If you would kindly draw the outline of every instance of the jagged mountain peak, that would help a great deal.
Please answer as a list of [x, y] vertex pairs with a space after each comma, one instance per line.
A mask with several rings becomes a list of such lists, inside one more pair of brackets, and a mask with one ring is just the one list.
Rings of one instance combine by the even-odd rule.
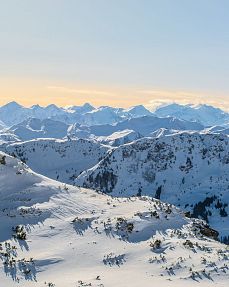
[[0, 109], [4, 110], [2, 109], [17, 109], [22, 108], [24, 107], [16, 102], [17, 101], [13, 101], [11, 102], [10, 102], [6, 104], [1, 107], [0, 108]]
[[132, 115], [139, 117], [142, 116], [152, 115], [152, 113], [147, 109], [146, 109], [144, 105], [136, 105], [138, 106], [134, 106], [127, 109], [125, 111], [131, 114]]

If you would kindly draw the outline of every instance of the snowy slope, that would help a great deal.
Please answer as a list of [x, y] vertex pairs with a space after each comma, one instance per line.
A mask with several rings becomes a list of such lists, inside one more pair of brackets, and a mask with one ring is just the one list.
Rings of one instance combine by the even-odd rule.
[[35, 171], [48, 177], [53, 179], [57, 179], [62, 182], [69, 183], [73, 183], [75, 178], [84, 170], [92, 167], [100, 161], [105, 155], [109, 148], [99, 143], [92, 141], [80, 139], [74, 140], [66, 140], [44, 139], [33, 140], [1, 146], [2, 149], [9, 154], [13, 154], [27, 164]]
[[51, 119], [45, 119], [41, 120], [37, 118], [28, 118], [28, 119], [18, 124], [14, 125], [7, 130], [12, 133], [21, 139], [22, 141], [29, 140], [37, 138], [62, 138], [66, 136], [67, 135], [67, 131], [69, 127], [68, 125], [64, 123], [59, 121], [55, 121]]
[[174, 103], [175, 104], [171, 104], [161, 107], [157, 108], [154, 114], [161, 117], [172, 116], [177, 118], [186, 120], [191, 121], [196, 121], [204, 125], [204, 126], [217, 125], [222, 125], [228, 123], [229, 123], [229, 113], [227, 113], [219, 109], [212, 106], [206, 105], [200, 105], [196, 106], [190, 105], [181, 105]]
[[122, 118], [122, 111], [123, 109], [116, 108], [105, 106], [98, 108], [93, 110], [89, 112], [84, 114], [82, 121], [82, 124], [89, 126], [94, 125], [109, 124], [113, 124], [122, 121], [122, 119], [126, 119], [124, 118], [126, 117]]
[[0, 278], [1, 286], [8, 287], [19, 286], [28, 287], [57, 286], [66, 287], [81, 286], [114, 287], [118, 286], [149, 287], [159, 284], [163, 286], [213, 286], [227, 286], [228, 278], [228, 264], [229, 252], [225, 246], [207, 237], [216, 235], [214, 231], [206, 227], [202, 221], [194, 221], [186, 217], [174, 206], [144, 197], [140, 198], [119, 199], [96, 193], [92, 191], [64, 185], [35, 174], [23, 164], [17, 160], [0, 153], [0, 192], [1, 198], [0, 207], [0, 242]]
[[228, 125], [224, 127], [220, 126], [213, 126], [209, 128], [207, 128], [202, 132], [211, 133], [219, 133], [227, 135], [229, 135], [229, 125]]
[[135, 131], [126, 129], [121, 131], [115, 132], [112, 134], [106, 137], [100, 136], [102, 137], [95, 137], [96, 140], [104, 144], [106, 144], [112, 146], [119, 146], [134, 141], [143, 137], [142, 135]]
[[0, 119], [0, 131], [6, 128], [6, 126]]
[[160, 129], [153, 131], [155, 132], [150, 133], [150, 136], [153, 137], [158, 137], [170, 135], [175, 134], [181, 133], [185, 132], [181, 130], [168, 129], [164, 128], [160, 128]]
[[216, 229], [220, 231], [220, 237], [229, 236], [228, 216], [229, 210], [229, 137], [224, 135], [191, 133], [180, 133], [172, 135], [155, 138], [144, 138], [132, 143], [121, 146], [114, 150], [108, 153], [106, 157], [98, 164], [92, 168], [82, 173], [76, 180], [76, 185], [78, 185], [94, 189], [117, 196], [146, 195], [150, 195], [159, 198], [164, 201], [180, 206], [183, 209], [189, 211], [195, 216], [199, 216], [207, 220]]
[[2, 130], [4, 131], [0, 131], [0, 145], [7, 144], [15, 142], [19, 142], [20, 140], [17, 136], [12, 133], [11, 133], [8, 131]]

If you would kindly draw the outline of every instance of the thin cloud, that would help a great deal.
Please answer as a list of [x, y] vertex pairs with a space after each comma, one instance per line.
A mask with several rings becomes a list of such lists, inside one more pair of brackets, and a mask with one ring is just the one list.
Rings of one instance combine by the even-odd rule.
[[76, 94], [94, 95], [108, 96], [112, 96], [113, 94], [107, 91], [100, 90], [88, 89], [78, 89], [70, 88], [62, 86], [48, 86], [47, 88], [50, 90], [55, 90], [59, 92], [65, 93]]
[[159, 106], [172, 103], [178, 103], [183, 105], [190, 104], [197, 105], [202, 104], [206, 104], [221, 108], [222, 109], [226, 111], [229, 111], [229, 103], [228, 96], [224, 95], [219, 95], [203, 93], [199, 93], [183, 91], [173, 91], [161, 90], [157, 90], [151, 89], [153, 90], [139, 90], [138, 93], [146, 96], [149, 100], [145, 104], [146, 107], [152, 110]]

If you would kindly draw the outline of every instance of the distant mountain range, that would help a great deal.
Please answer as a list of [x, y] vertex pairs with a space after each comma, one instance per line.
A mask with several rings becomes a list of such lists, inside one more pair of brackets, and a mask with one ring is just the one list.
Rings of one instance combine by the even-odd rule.
[[60, 121], [66, 124], [72, 124], [77, 123], [88, 126], [96, 125], [113, 124], [135, 118], [146, 116], [169, 117], [173, 117], [182, 120], [196, 122], [206, 127], [215, 125], [224, 126], [229, 124], [229, 114], [217, 108], [206, 105], [192, 106], [194, 105], [187, 105], [171, 104], [157, 108], [154, 113], [149, 111], [142, 105], [140, 105], [127, 109], [104, 106], [97, 108], [94, 107], [88, 103], [81, 106], [74, 106], [63, 108], [57, 107], [56, 105], [52, 104], [46, 107], [42, 107], [38, 105], [35, 105], [29, 108], [24, 107], [15, 102], [12, 102], [0, 107], [0, 128], [4, 127], [4, 125], [10, 126], [18, 124], [30, 118], [36, 118], [41, 120], [48, 119], [48, 118], [53, 120]]
[[63, 122], [67, 124], [71, 124], [77, 122], [81, 124], [88, 125], [108, 124], [112, 124], [126, 119], [144, 116], [151, 115], [151, 112], [149, 111], [142, 105], [127, 109], [119, 108], [115, 108], [106, 106], [95, 108], [87, 103], [81, 106], [73, 106], [65, 108], [60, 108], [53, 104], [46, 107], [42, 107], [38, 105], [35, 105], [29, 108], [24, 107], [15, 102], [12, 102], [0, 107], [0, 121], [6, 125], [10, 126], [18, 124], [30, 118], [36, 118], [41, 120], [46, 119], [51, 119]]
[[190, 105], [182, 105], [174, 103], [174, 104], [165, 105], [165, 106], [157, 108], [154, 114], [161, 117], [165, 117], [169, 116], [189, 121], [195, 121], [200, 123], [205, 126], [222, 125], [228, 125], [229, 123], [229, 113], [225, 112], [218, 108], [208, 105], [196, 105], [198, 106]]

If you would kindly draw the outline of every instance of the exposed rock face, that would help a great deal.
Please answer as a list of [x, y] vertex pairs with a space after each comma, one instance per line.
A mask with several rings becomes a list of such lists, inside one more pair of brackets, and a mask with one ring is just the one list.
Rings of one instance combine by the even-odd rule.
[[218, 240], [219, 232], [213, 229], [206, 225], [207, 226], [201, 226], [200, 229], [200, 233], [205, 236], [211, 238], [215, 240]]

